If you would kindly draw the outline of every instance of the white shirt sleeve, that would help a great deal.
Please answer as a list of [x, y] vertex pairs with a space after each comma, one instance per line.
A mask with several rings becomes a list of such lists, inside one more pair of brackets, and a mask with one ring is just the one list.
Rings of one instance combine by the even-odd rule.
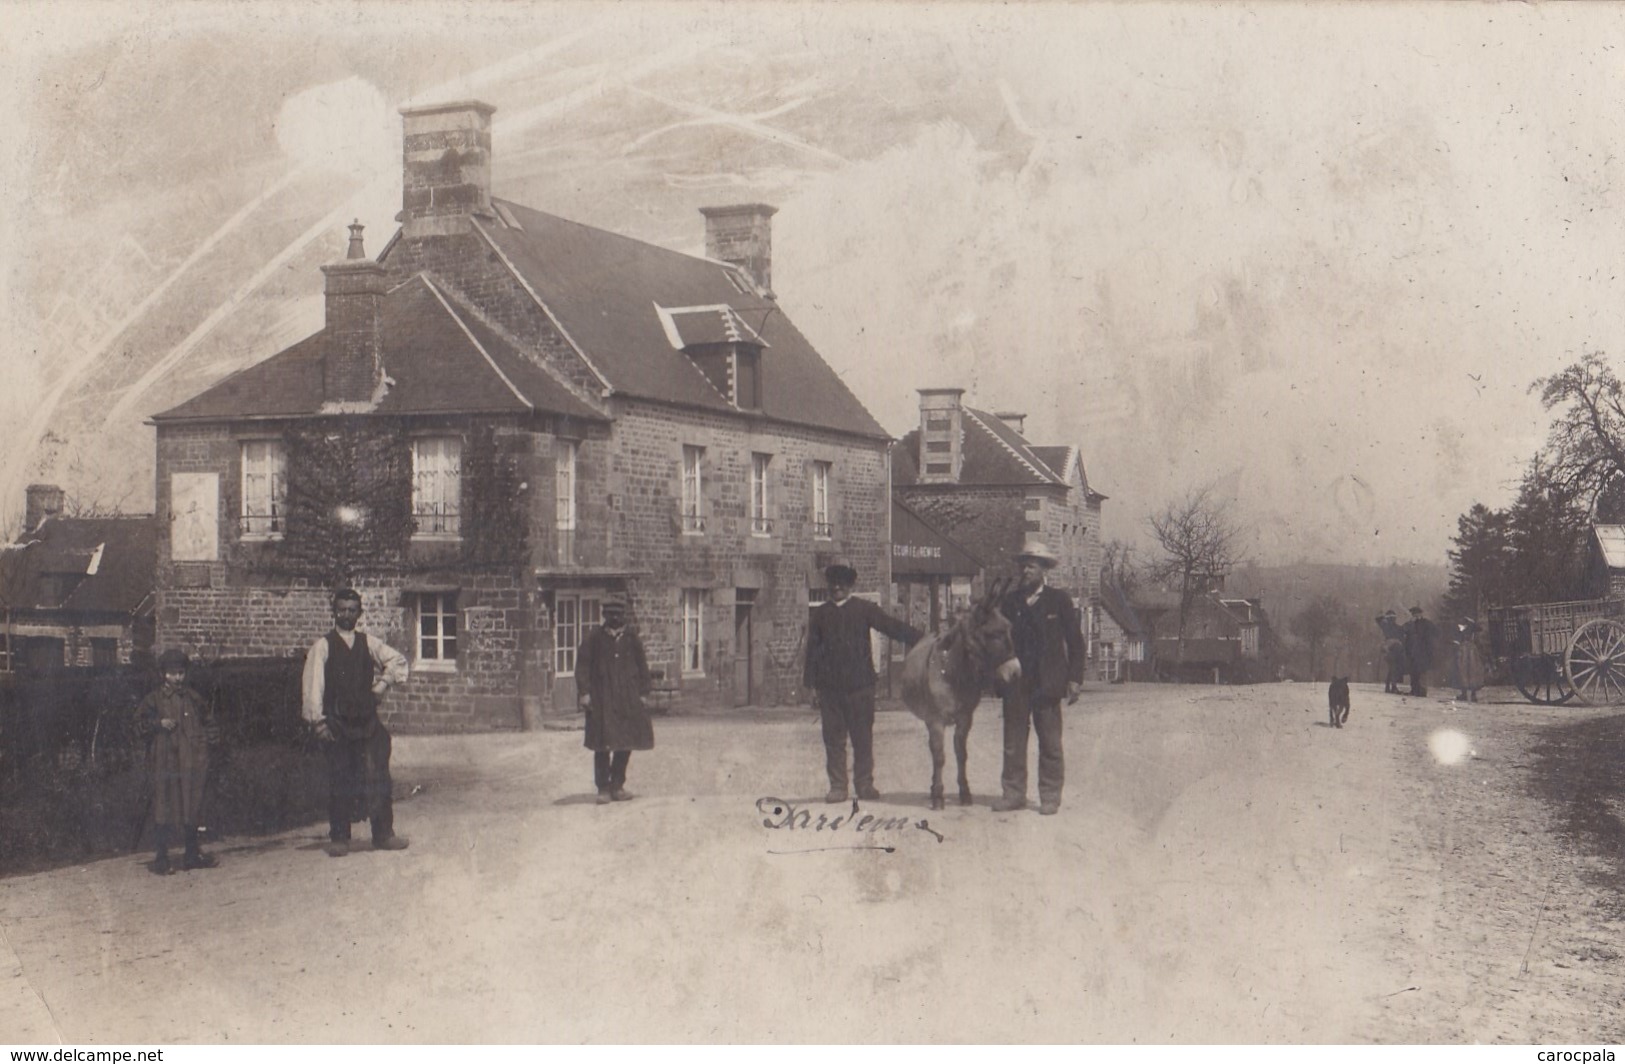
[[392, 686], [397, 686], [405, 682], [409, 676], [409, 664], [404, 655], [381, 638], [368, 637], [367, 644], [375, 665], [377, 675]]
[[325, 681], [325, 668], [328, 646], [325, 636], [316, 641], [307, 651], [302, 680], [302, 717], [308, 722], [314, 724], [324, 718], [323, 702]]

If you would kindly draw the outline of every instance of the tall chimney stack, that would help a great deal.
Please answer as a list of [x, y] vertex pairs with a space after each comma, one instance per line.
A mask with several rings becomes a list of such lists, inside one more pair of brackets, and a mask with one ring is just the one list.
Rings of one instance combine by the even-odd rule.
[[919, 484], [958, 484], [963, 464], [962, 443], [963, 431], [961, 398], [965, 390], [956, 388], [920, 389], [920, 425]]
[[761, 295], [771, 296], [771, 218], [777, 211], [776, 207], [757, 203], [726, 206], [699, 208], [706, 219], [706, 257], [741, 267], [751, 278]]
[[374, 399], [383, 378], [381, 330], [382, 302], [388, 284], [384, 267], [364, 256], [360, 222], [350, 225], [351, 237], [346, 259], [321, 267], [325, 277], [326, 315], [324, 363], [324, 400], [329, 403], [368, 403]]
[[402, 235], [407, 239], [458, 234], [469, 231], [473, 215], [491, 216], [491, 116], [496, 108], [479, 101], [461, 101], [403, 109], [403, 209], [398, 219], [403, 223]]
[[65, 508], [65, 491], [55, 484], [31, 484], [26, 487], [25, 496], [25, 508], [24, 533], [32, 533], [49, 518], [62, 515]]

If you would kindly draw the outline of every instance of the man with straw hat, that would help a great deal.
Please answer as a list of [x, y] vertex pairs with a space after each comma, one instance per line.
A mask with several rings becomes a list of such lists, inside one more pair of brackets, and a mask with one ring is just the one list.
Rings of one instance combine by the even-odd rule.
[[1003, 797], [994, 803], [995, 812], [1016, 811], [1026, 806], [1028, 730], [1038, 734], [1038, 790], [1041, 815], [1058, 813], [1064, 779], [1061, 698], [1075, 703], [1084, 677], [1085, 653], [1078, 612], [1070, 595], [1045, 583], [1046, 575], [1060, 560], [1044, 542], [1029, 538], [1015, 558], [1021, 572], [1020, 584], [1005, 595], [999, 607], [1012, 626], [1012, 642], [1021, 667], [1021, 677], [1003, 693], [1004, 738]]
[[857, 798], [872, 801], [881, 799], [875, 787], [872, 742], [876, 677], [871, 654], [871, 631], [877, 631], [911, 646], [921, 638], [923, 633], [891, 615], [874, 603], [851, 595], [858, 575], [849, 559], [840, 556], [824, 569], [830, 597], [811, 612], [806, 646], [804, 687], [814, 692], [814, 703], [821, 715], [829, 789], [825, 800], [833, 804], [848, 799], [846, 743], [850, 734], [853, 754], [853, 775]]

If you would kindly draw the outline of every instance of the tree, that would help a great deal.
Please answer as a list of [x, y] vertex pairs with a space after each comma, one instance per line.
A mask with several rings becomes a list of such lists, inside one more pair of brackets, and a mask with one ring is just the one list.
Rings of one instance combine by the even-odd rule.
[[1295, 615], [1290, 622], [1292, 633], [1305, 642], [1309, 652], [1309, 671], [1311, 681], [1319, 679], [1317, 664], [1321, 647], [1341, 626], [1345, 611], [1342, 603], [1334, 595], [1324, 594], [1319, 596]]
[[1212, 488], [1206, 487], [1194, 491], [1148, 518], [1153, 535], [1164, 556], [1148, 567], [1149, 575], [1170, 588], [1177, 588], [1179, 597], [1176, 664], [1184, 664], [1185, 635], [1190, 608], [1197, 598], [1215, 589], [1226, 575], [1242, 560], [1240, 546], [1242, 531], [1231, 516], [1226, 503], [1213, 497]]
[[1450, 616], [1469, 615], [1480, 616], [1486, 606], [1507, 604], [1507, 573], [1511, 560], [1507, 512], [1490, 509], [1482, 503], [1475, 503], [1468, 513], [1460, 516], [1453, 548], [1447, 552], [1450, 566], [1450, 584], [1444, 598], [1444, 608]]
[[1569, 600], [1583, 596], [1591, 516], [1562, 483], [1554, 479], [1538, 456], [1526, 473], [1517, 498], [1506, 515], [1508, 556], [1503, 604]]
[[1538, 391], [1545, 410], [1558, 412], [1549, 430], [1544, 456], [1554, 488], [1592, 512], [1609, 488], [1625, 477], [1625, 386], [1606, 361], [1604, 352], [1585, 352], [1579, 361], [1551, 376], [1537, 379], [1529, 388]]
[[1102, 584], [1116, 587], [1126, 597], [1131, 597], [1139, 584], [1139, 566], [1134, 556], [1134, 548], [1121, 540], [1111, 539], [1103, 544]]

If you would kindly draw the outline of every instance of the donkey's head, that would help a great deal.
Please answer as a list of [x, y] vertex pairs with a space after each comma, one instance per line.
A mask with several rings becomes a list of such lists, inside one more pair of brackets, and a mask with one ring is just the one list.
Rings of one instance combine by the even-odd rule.
[[993, 675], [996, 689], [1002, 690], [1020, 675], [1020, 665], [1015, 656], [1011, 624], [999, 608], [998, 604], [1009, 583], [1001, 579], [995, 582], [985, 595], [974, 604], [962, 627], [965, 648], [982, 675]]

